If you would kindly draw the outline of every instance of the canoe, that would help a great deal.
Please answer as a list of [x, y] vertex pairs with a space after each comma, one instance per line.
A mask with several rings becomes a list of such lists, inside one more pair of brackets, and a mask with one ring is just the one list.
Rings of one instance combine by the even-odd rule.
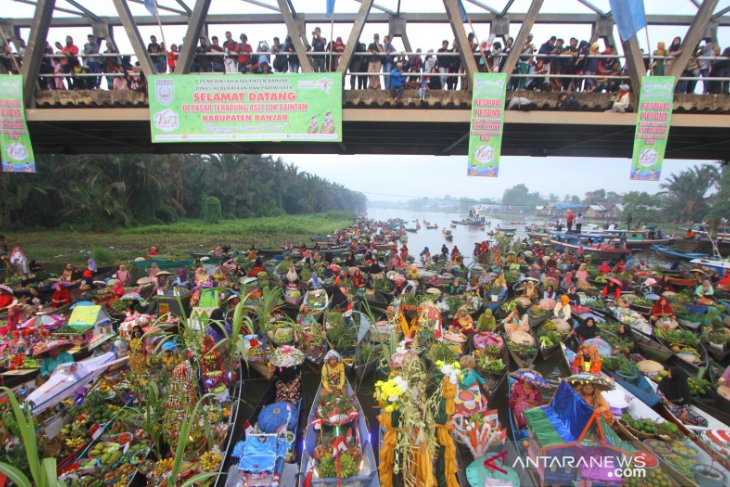
[[302, 301], [313, 311], [315, 318], [319, 319], [324, 311], [329, 305], [329, 297], [325, 289], [321, 289], [307, 291]]
[[373, 290], [374, 292], [370, 293], [366, 291], [364, 297], [371, 309], [375, 309], [384, 311], [388, 307], [389, 300], [385, 293], [378, 290]]
[[660, 363], [664, 363], [671, 358], [674, 353], [667, 346], [637, 330], [632, 329], [631, 331], [633, 340], [642, 354], [648, 359], [656, 361]]
[[[317, 411], [320, 404], [320, 397], [322, 393], [322, 386], [320, 385], [313, 401], [311, 410], [308, 416], [306, 432], [304, 436], [304, 447], [301, 458], [300, 473], [298, 487], [336, 485], [343, 487], [380, 487], [377, 464], [373, 450], [370, 433], [367, 426], [364, 413], [355, 393], [350, 384], [346, 379], [347, 394], [353, 398], [356, 409], [358, 413], [352, 422], [354, 429], [353, 437], [356, 445], [360, 448], [362, 459], [359, 465], [359, 472], [354, 476], [343, 479], [319, 477], [314, 460], [315, 449], [318, 445], [318, 440], [321, 436], [320, 432], [314, 428], [314, 424], [319, 422]], [[332, 427], [322, 424], [319, 428], [330, 428]]]
[[155, 262], [160, 269], [181, 268], [186, 268], [192, 266], [195, 262], [195, 257], [174, 257], [176, 256], [164, 257], [156, 256], [154, 257], [149, 257], [145, 260], [141, 261], [134, 261], [133, 265], [138, 268], [143, 269], [147, 269]]
[[[246, 485], [250, 487], [261, 487], [279, 485], [293, 485], [298, 472], [297, 463], [301, 455], [301, 437], [304, 425], [304, 410], [301, 398], [297, 403], [276, 403], [276, 387], [273, 382], [253, 413], [246, 421], [253, 429], [244, 431], [229, 453], [224, 464], [228, 466], [227, 475], [221, 476], [216, 485], [230, 487], [237, 485]], [[277, 413], [276, 407], [286, 410], [289, 421], [283, 421], [284, 428], [279, 432], [266, 432], [262, 430], [271, 428], [267, 421], [265, 428], [258, 422], [261, 414]], [[256, 453], [255, 460], [247, 457], [247, 453]], [[288, 452], [282, 452], [280, 448], [285, 450], [288, 445]], [[286, 462], [288, 455], [290, 462]]]
[[[509, 429], [512, 440], [517, 453], [517, 457], [523, 459], [528, 458], [528, 453], [526, 449], [523, 445], [523, 441], [529, 441], [529, 436], [526, 429], [521, 429], [517, 426], [518, 424], [514, 410], [510, 408], [508, 415], [509, 423]], [[530, 467], [529, 462], [524, 468], [527, 472], [530, 478], [530, 485], [534, 485], [537, 486], [542, 485], [538, 475], [534, 468]], [[508, 377], [508, 397], [511, 396], [512, 389], [517, 380], [512, 377]]]
[[509, 346], [509, 340], [505, 339], [505, 347], [508, 351], [513, 361], [514, 361], [518, 368], [531, 368], [535, 361], [538, 355], [538, 351], [536, 347], [529, 355], [525, 357], [521, 356], [518, 352]]
[[660, 401], [660, 399], [644, 374], [639, 373], [635, 381], [631, 382], [624, 379], [612, 371], [605, 370], [605, 374], [612, 378], [625, 389], [635, 396], [645, 404], [650, 407], [656, 406]]
[[[375, 370], [380, 360], [380, 354], [376, 353], [372, 353], [368, 359], [369, 360], [364, 360], [361, 354], [363, 342], [360, 342], [356, 351], [353, 363], [353, 369], [358, 383], [362, 382], [362, 380], [370, 376]], [[369, 342], [368, 346], [374, 347], [379, 346], [375, 343]]]
[[98, 356], [77, 362], [73, 371], [68, 367], [59, 367], [49, 378], [45, 383], [28, 395], [25, 402], [31, 405], [33, 414], [37, 415], [58, 404], [67, 398], [75, 394], [78, 389], [93, 381], [113, 365], [124, 362], [129, 358], [126, 356], [119, 358], [115, 352], [108, 352]]
[[497, 373], [478, 368], [478, 372], [485, 382], [485, 387], [490, 395], [495, 393], [501, 386], [504, 382], [509, 372], [510, 364], [509, 353], [506, 346], [502, 348], [501, 359], [505, 366], [503, 370]]
[[670, 246], [660, 245], [656, 245], [652, 247], [657, 254], [662, 257], [672, 260], [685, 260], [690, 261], [693, 259], [698, 259], [705, 258], [708, 256], [706, 254], [698, 252], [688, 252], [682, 251]]

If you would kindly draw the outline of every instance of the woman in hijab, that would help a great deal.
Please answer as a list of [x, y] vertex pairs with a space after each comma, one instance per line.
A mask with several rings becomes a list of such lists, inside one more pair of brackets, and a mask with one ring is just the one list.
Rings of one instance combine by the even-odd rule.
[[555, 301], [557, 298], [557, 296], [552, 285], [547, 285], [547, 286], [543, 294], [543, 299], [550, 299]]
[[522, 413], [524, 410], [541, 406], [543, 403], [542, 395], [538, 389], [528, 382], [524, 381], [518, 381], [512, 388], [508, 403], [509, 408], [514, 411], [518, 425], [521, 429], [526, 425], [526, 421]]
[[573, 305], [577, 306], [581, 304], [581, 299], [579, 293], [578, 295], [577, 290], [574, 286], [569, 288], [568, 296], [570, 305], [573, 306]]
[[714, 295], [714, 289], [709, 280], [704, 280], [701, 285], [697, 287], [694, 294], [698, 298], [712, 298]]
[[322, 388], [328, 393], [335, 391], [340, 392], [345, 392], [345, 369], [340, 355], [335, 350], [329, 350], [325, 356], [322, 368]]
[[189, 283], [189, 280], [187, 270], [183, 268], [179, 268], [177, 272], [177, 276], [175, 282], [175, 286], [178, 287], [187, 287]]
[[504, 326], [507, 337], [508, 337], [517, 331], [521, 331], [529, 333], [530, 329], [529, 322], [529, 317], [519, 305], [504, 319]]
[[585, 264], [581, 264], [578, 270], [575, 275], [577, 281], [579, 282], [583, 282], [587, 283], [589, 276]]
[[116, 275], [117, 279], [124, 285], [128, 284], [131, 278], [130, 272], [127, 270], [125, 265], [120, 265], [118, 271], [117, 269]]
[[457, 312], [452, 321], [449, 327], [449, 330], [456, 333], [460, 333], [467, 336], [474, 332], [474, 326], [473, 328], [474, 320], [469, 314], [466, 306], [462, 306]]
[[571, 310], [569, 301], [569, 297], [566, 295], [562, 295], [559, 302], [554, 306], [553, 313], [555, 317], [565, 320], [569, 322], [571, 319]]
[[619, 300], [621, 296], [621, 286], [617, 284], [613, 280], [609, 280], [603, 290], [601, 295], [605, 299], [609, 299], [614, 298], [617, 300]]
[[73, 300], [70, 292], [66, 286], [61, 282], [57, 282], [55, 285], [55, 291], [52, 296], [51, 301], [53, 306], [57, 308], [61, 308], [71, 304]]
[[651, 321], [657, 321], [665, 317], [675, 318], [675, 314], [673, 308], [669, 303], [666, 297], [661, 296], [657, 302], [653, 306], [651, 312]]
[[658, 388], [660, 397], [665, 406], [677, 417], [685, 424], [690, 424], [707, 427], [707, 420], [703, 417], [698, 415], [690, 409], [690, 399], [691, 393], [688, 382], [688, 377], [684, 370], [677, 366], [673, 366], [669, 368], [669, 372], [659, 384]]
[[482, 314], [479, 318], [477, 322], [477, 332], [492, 332], [496, 329], [497, 325], [496, 320], [491, 309], [487, 308]]
[[574, 335], [580, 337], [581, 341], [594, 338], [598, 335], [598, 330], [595, 324], [595, 319], [592, 317], [588, 317], [577, 327], [570, 331], [569, 335]]

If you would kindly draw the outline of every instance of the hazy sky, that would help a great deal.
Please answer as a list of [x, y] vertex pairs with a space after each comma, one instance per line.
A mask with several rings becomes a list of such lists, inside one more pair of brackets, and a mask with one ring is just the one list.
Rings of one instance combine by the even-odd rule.
[[[372, 200], [390, 200], [426, 196], [438, 197], [447, 195], [478, 198], [491, 197], [501, 198], [504, 190], [522, 182], [532, 191], [538, 191], [544, 194], [555, 193], [562, 197], [566, 194], [575, 194], [582, 197], [585, 192], [601, 188], [622, 193], [630, 191], [645, 191], [652, 193], [659, 191], [659, 183], [629, 180], [630, 159], [590, 158], [558, 158], [502, 157], [499, 178], [473, 177], [466, 176], [467, 165], [466, 156], [437, 157], [433, 156], [381, 156], [291, 155], [281, 155], [284, 160], [292, 162], [305, 171], [322, 176], [355, 190], [363, 192]], [[665, 160], [662, 178], [704, 161]]]
[[[658, 191], [658, 183], [636, 182], [628, 180], [630, 161], [625, 159], [503, 157], [498, 178], [466, 177], [466, 157], [376, 156], [284, 155], [284, 159], [295, 163], [304, 170], [321, 176], [367, 194], [370, 199], [392, 199], [398, 197], [442, 196], [501, 197], [504, 189], [523, 182], [533, 191], [563, 195], [567, 193], [582, 195], [587, 191], [599, 188], [621, 192], [636, 190], [654, 192]], [[438, 48], [442, 39], [454, 39], [449, 25], [408, 24], [408, 34], [413, 48]], [[208, 35], [218, 35], [221, 39], [226, 30], [231, 30], [236, 38], [245, 31], [254, 47], [260, 39], [270, 41], [276, 34], [282, 39], [287, 35], [284, 23], [257, 26], [219, 25], [211, 28]], [[554, 34], [567, 39], [572, 36], [582, 39], [590, 38], [590, 25], [536, 25], [532, 30], [538, 45]], [[646, 14], [694, 15], [698, 11], [690, 0], [644, 0]], [[234, 0], [212, 0], [210, 14], [237, 13], [273, 13], [269, 9]], [[541, 13], [593, 13], [590, 9], [575, 0], [545, 0]], [[648, 43], [654, 51], [657, 41], [669, 43], [674, 36], [684, 36], [688, 27], [652, 26], [648, 29]], [[401, 12], [444, 12], [443, 0], [401, 0]], [[10, 0], [0, 0], [0, 10], [4, 16], [31, 18], [35, 7]], [[78, 45], [83, 43], [90, 28], [51, 29], [48, 40], [61, 42], [66, 34], [73, 35]], [[77, 0], [98, 15], [116, 15], [112, 0]], [[327, 0], [292, 0], [298, 12], [324, 12]], [[185, 33], [185, 26], [165, 26], [163, 31], [168, 44], [180, 43]], [[663, 177], [702, 161], [667, 160], [664, 166]], [[369, 41], [375, 32], [385, 35], [387, 24], [366, 23], [361, 39]], [[361, 4], [353, 0], [336, 0], [335, 13], [356, 12]], [[122, 27], [116, 27], [114, 35], [121, 52], [131, 53], [132, 49]], [[721, 47], [730, 46], [730, 27], [721, 27], [718, 32]], [[474, 24], [477, 39], [486, 40], [489, 35], [489, 24]], [[347, 39], [352, 25], [336, 24], [333, 35]], [[144, 40], [155, 34], [161, 41], [159, 28], [151, 26], [139, 28]], [[511, 12], [526, 12], [531, 0], [515, 0]], [[149, 15], [142, 4], [128, 3], [133, 15]], [[509, 0], [480, 0], [486, 4], [500, 11]], [[637, 37], [641, 48], [647, 51], [647, 32], [644, 28]], [[398, 0], [376, 0], [378, 4], [393, 10], [397, 8]], [[610, 11], [609, 0], [590, 0], [593, 4], [604, 11]], [[485, 12], [481, 8], [464, 1], [468, 13]], [[174, 0], [157, 0], [159, 5], [180, 8]], [[719, 0], [716, 11], [730, 6], [730, 0]], [[326, 38], [330, 38], [330, 25], [320, 25]], [[510, 35], [517, 36], [520, 25], [512, 23]], [[57, 7], [73, 8], [64, 0], [56, 0]], [[56, 12], [55, 17], [69, 17], [66, 13]], [[261, 0], [275, 6], [275, 0]], [[315, 26], [311, 24], [306, 26], [309, 33]], [[195, 0], [187, 0], [188, 5], [193, 5]], [[396, 49], [403, 45], [396, 41]], [[21, 32], [27, 38], [28, 30]], [[620, 39], [615, 28], [615, 38]]]

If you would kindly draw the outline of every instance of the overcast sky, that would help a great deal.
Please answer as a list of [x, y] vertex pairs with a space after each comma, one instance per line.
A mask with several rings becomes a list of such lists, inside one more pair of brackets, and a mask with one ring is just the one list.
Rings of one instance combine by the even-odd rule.
[[[544, 194], [555, 193], [562, 196], [567, 193], [581, 195], [587, 191], [599, 188], [621, 192], [636, 190], [654, 192], [658, 191], [658, 183], [629, 181], [628, 177], [630, 164], [629, 159], [503, 157], [498, 178], [466, 177], [466, 157], [372, 156], [284, 155], [284, 159], [295, 163], [304, 170], [322, 176], [356, 190], [364, 192], [372, 199], [392, 199], [396, 197], [443, 196], [500, 197], [505, 189], [521, 182]], [[408, 33], [413, 48], [438, 48], [442, 39], [454, 39], [449, 25], [409, 24]], [[231, 30], [237, 39], [239, 33], [245, 32], [254, 46], [260, 39], [269, 41], [277, 34], [282, 40], [286, 35], [284, 23], [257, 26], [219, 25], [211, 28], [209, 35], [218, 35], [221, 39], [226, 30]], [[590, 25], [536, 25], [532, 30], [538, 45], [554, 34], [560, 37], [590, 38]], [[696, 15], [697, 9], [690, 0], [644, 0], [646, 14]], [[233, 0], [212, 0], [210, 14], [273, 13], [268, 9]], [[590, 9], [575, 0], [545, 0], [541, 13], [592, 13]], [[655, 26], [648, 28], [648, 43], [653, 51], [658, 41], [669, 43], [674, 36], [684, 36], [688, 27]], [[444, 12], [443, 0], [401, 0], [401, 12]], [[11, 0], [0, 0], [0, 13], [15, 18], [33, 17], [34, 7]], [[88, 28], [51, 29], [48, 40], [61, 42], [66, 34], [74, 36], [77, 44], [84, 44]], [[76, 0], [98, 15], [117, 15], [110, 0]], [[327, 0], [292, 0], [298, 12], [324, 12]], [[168, 44], [180, 43], [185, 33], [185, 26], [164, 26], [163, 31]], [[662, 177], [702, 162], [666, 160]], [[355, 13], [361, 4], [353, 0], [336, 0], [335, 13]], [[113, 34], [121, 52], [131, 53], [132, 49], [122, 27], [118, 27]], [[360, 39], [369, 40], [375, 32], [387, 34], [387, 25], [367, 23]], [[719, 30], [719, 42], [722, 47], [730, 46], [730, 28], [722, 26]], [[474, 24], [477, 39], [484, 40], [489, 36], [489, 24]], [[333, 35], [347, 39], [352, 25], [336, 24]], [[151, 26], [139, 28], [145, 42], [152, 34], [161, 37], [159, 28]], [[510, 12], [526, 12], [530, 0], [515, 0]], [[133, 15], [149, 15], [142, 4], [129, 3]], [[508, 0], [480, 0], [499, 11]], [[398, 0], [377, 0], [377, 4], [396, 11]], [[591, 0], [592, 4], [605, 12], [610, 10], [608, 0]], [[642, 49], [647, 50], [647, 29], [639, 33], [638, 40]], [[485, 11], [465, 0], [464, 4], [468, 14]], [[159, 5], [180, 8], [174, 0], [157, 0]], [[716, 11], [730, 6], [730, 0], [719, 0]], [[512, 23], [510, 34], [515, 38], [521, 25]], [[330, 38], [330, 25], [320, 25], [325, 37]], [[64, 0], [56, 0], [57, 7], [74, 8]], [[53, 16], [66, 17], [70, 15], [57, 11]], [[274, 6], [276, 0], [260, 0]], [[307, 33], [316, 25], [307, 25]], [[195, 0], [185, 0], [191, 7]], [[396, 40], [396, 48], [403, 46]], [[21, 33], [27, 38], [28, 30]]]
[[[282, 155], [282, 159], [296, 163], [301, 169], [321, 176], [342, 184], [351, 189], [364, 192], [371, 200], [396, 200], [408, 197], [437, 196], [471, 197], [476, 198], [493, 197], [500, 198], [506, 188], [523, 183], [532, 191], [538, 191], [546, 195], [553, 192], [562, 198], [566, 193], [583, 196], [585, 192], [601, 188], [621, 193], [631, 191], [646, 191], [655, 194], [659, 189], [659, 183], [629, 180], [630, 159], [589, 158], [558, 158], [502, 157], [498, 178], [466, 177], [467, 164], [465, 156], [438, 157], [420, 156], [386, 156]], [[685, 169], [705, 161], [665, 160], [662, 178]]]

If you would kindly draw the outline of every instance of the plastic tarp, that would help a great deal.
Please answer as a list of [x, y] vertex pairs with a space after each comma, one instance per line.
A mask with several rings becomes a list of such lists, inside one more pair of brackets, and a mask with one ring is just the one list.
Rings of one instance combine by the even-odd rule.
[[270, 404], [263, 408], [260, 413], [258, 418], [257, 425], [260, 430], [265, 433], [274, 433], [282, 431], [285, 427], [292, 431], [296, 429], [297, 418], [294, 412], [294, 406], [288, 402], [284, 401]]
[[592, 408], [584, 401], [580, 397], [576, 391], [567, 382], [563, 381], [560, 384], [552, 400], [549, 405], [541, 407], [548, 419], [565, 443], [575, 442], [581, 436], [594, 412]]
[[267, 472], [271, 473], [275, 472], [278, 459], [285, 457], [291, 447], [291, 442], [284, 436], [264, 434], [260, 435], [249, 435], [245, 440], [237, 442], [231, 455], [235, 458], [240, 458], [238, 466], [239, 469], [246, 472], [256, 473]]

